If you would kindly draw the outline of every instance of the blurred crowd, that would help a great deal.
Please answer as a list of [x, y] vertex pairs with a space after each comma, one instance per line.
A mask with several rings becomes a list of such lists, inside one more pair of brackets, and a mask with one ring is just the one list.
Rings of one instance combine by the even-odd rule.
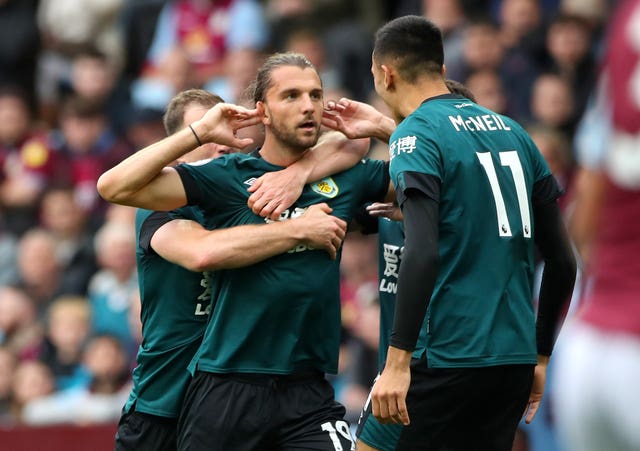
[[[246, 103], [245, 91], [265, 55], [278, 51], [303, 52], [321, 72], [326, 100], [349, 97], [383, 107], [375, 96], [370, 69], [374, 30], [388, 19], [406, 14], [422, 14], [443, 29], [447, 77], [464, 83], [482, 105], [518, 120], [530, 133], [566, 192], [561, 203], [571, 228], [572, 201], [580, 190], [574, 136], [594, 91], [607, 22], [615, 1], [599, 0], [69, 0], [0, 0], [0, 424], [115, 421], [128, 394], [130, 374], [141, 337], [132, 208], [106, 205], [94, 188], [100, 174], [128, 155], [164, 137], [161, 117], [171, 96], [189, 87], [205, 87], [229, 102]], [[333, 379], [339, 399], [347, 406], [351, 421], [356, 421], [377, 370], [378, 319], [376, 237], [351, 233], [344, 244], [342, 261], [343, 343], [339, 375]], [[386, 158], [386, 147], [381, 143], [372, 143], [371, 157]]]

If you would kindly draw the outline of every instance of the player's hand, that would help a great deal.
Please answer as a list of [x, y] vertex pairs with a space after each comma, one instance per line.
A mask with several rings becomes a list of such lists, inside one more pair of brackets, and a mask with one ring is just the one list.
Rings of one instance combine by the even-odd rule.
[[332, 101], [328, 102], [323, 112], [322, 123], [325, 126], [334, 130], [338, 130], [351, 139], [358, 138], [379, 137], [385, 120], [390, 121], [385, 116], [373, 107], [367, 104], [345, 98], [341, 98], [338, 102]]
[[274, 172], [268, 172], [264, 174], [259, 178], [249, 187], [248, 191], [252, 193], [248, 200], [248, 205], [255, 214], [275, 220], [279, 218], [281, 213], [291, 206], [298, 198], [302, 192], [306, 179], [305, 175], [296, 170], [294, 166], [287, 167], [289, 168]]
[[[382, 373], [374, 385], [372, 391], [372, 414], [383, 424], [397, 423], [399, 424], [408, 425], [410, 421], [406, 404], [406, 398], [411, 379], [410, 368], [408, 364], [397, 366], [386, 366]], [[395, 348], [389, 347], [390, 351]]]
[[309, 207], [304, 214], [297, 218], [291, 219], [298, 222], [304, 234], [304, 244], [314, 249], [323, 249], [327, 251], [332, 259], [335, 259], [346, 234], [347, 224], [344, 220], [330, 214], [333, 210], [325, 203], [321, 203]]
[[543, 397], [546, 378], [547, 362], [542, 363], [539, 361], [538, 365], [536, 365], [534, 372], [534, 378], [528, 402], [523, 415], [524, 416], [526, 415], [525, 421], [528, 425], [533, 421]]
[[377, 217], [386, 217], [392, 220], [397, 221], [402, 221], [403, 219], [402, 211], [401, 210], [396, 203], [391, 202], [387, 203], [376, 202], [366, 207], [367, 212], [372, 216]]
[[261, 119], [256, 109], [248, 109], [237, 105], [224, 103], [219, 103], [213, 107], [199, 120], [191, 124], [194, 130], [202, 143], [209, 142], [213, 142], [224, 145], [237, 148], [243, 148], [249, 145], [254, 141], [250, 138], [238, 138], [236, 135], [237, 130], [259, 123]]

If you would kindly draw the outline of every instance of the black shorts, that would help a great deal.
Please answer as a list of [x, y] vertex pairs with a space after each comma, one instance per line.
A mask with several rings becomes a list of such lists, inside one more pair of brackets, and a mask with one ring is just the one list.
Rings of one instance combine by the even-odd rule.
[[275, 450], [282, 451], [307, 450], [330, 451], [355, 449], [348, 422], [344, 420], [345, 408], [334, 400], [334, 390], [321, 372], [287, 376], [247, 374], [218, 374], [197, 372], [188, 387], [178, 425], [178, 449], [182, 451], [244, 451], [257, 450], [264, 451]]
[[407, 407], [411, 424], [402, 429], [397, 449], [411, 451], [426, 451], [446, 449], [452, 451], [511, 451], [516, 429], [528, 401], [533, 380], [534, 365], [510, 365], [475, 368], [428, 368], [425, 359], [414, 359], [411, 364], [411, 383], [407, 397]]
[[131, 410], [129, 413], [123, 413], [119, 421], [117, 431], [115, 437], [115, 451], [177, 451], [177, 419], [161, 417]]

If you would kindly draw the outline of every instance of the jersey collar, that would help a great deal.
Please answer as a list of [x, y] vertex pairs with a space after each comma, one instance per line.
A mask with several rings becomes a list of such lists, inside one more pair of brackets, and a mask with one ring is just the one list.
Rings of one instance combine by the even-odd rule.
[[423, 104], [429, 101], [438, 100], [455, 100], [464, 99], [466, 98], [458, 94], [450, 93], [446, 93], [448, 94], [443, 94], [436, 96], [431, 97], [426, 99], [422, 101], [422, 105]]

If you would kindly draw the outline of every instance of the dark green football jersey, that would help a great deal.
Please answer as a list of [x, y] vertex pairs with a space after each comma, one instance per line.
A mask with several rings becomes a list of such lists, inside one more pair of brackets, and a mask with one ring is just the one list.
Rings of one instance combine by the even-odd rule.
[[379, 265], [379, 291], [380, 313], [379, 349], [378, 356], [379, 369], [382, 370], [386, 357], [389, 344], [389, 340], [393, 325], [399, 266], [401, 262], [404, 245], [404, 233], [403, 222], [395, 221], [382, 217], [378, 221], [378, 243]]
[[422, 329], [414, 355], [418, 357], [426, 351], [429, 365], [435, 367], [465, 367], [536, 363], [535, 321], [532, 303], [532, 288], [534, 268], [534, 230], [532, 202], [538, 201], [533, 185], [551, 175], [547, 164], [530, 138], [516, 122], [453, 94], [429, 99], [398, 125], [390, 140], [390, 174], [400, 198], [424, 174], [436, 177], [441, 182], [439, 198], [439, 269], [425, 324]]
[[[315, 369], [330, 373], [336, 373], [340, 336], [339, 259], [331, 260], [327, 252], [300, 245], [288, 252], [247, 267], [217, 272], [214, 285], [215, 305], [200, 349], [192, 367], [207, 372], [240, 372], [286, 374], [303, 369]], [[283, 169], [253, 155], [235, 154], [222, 157], [202, 165], [187, 165], [181, 166], [194, 180], [200, 191], [196, 202], [202, 208], [208, 228], [220, 228], [246, 224], [262, 224], [266, 220], [256, 215], [247, 207], [248, 187], [262, 174]], [[297, 202], [282, 214], [281, 221], [303, 214], [310, 205], [325, 202], [330, 205], [334, 215], [348, 222], [359, 206], [368, 201], [378, 200], [387, 192], [388, 176], [384, 162], [362, 161], [351, 169], [305, 186]]]
[[[164, 214], [145, 210], [138, 210], [136, 216], [136, 230], [137, 246], [136, 253], [141, 303], [141, 319], [143, 327], [143, 339], [137, 355], [137, 365], [133, 372], [133, 387], [125, 408], [128, 412], [135, 402], [135, 410], [159, 416], [174, 418], [178, 416], [185, 390], [190, 379], [187, 367], [200, 345], [208, 317], [211, 294], [210, 275], [206, 273], [193, 272], [165, 260], [153, 251], [149, 244], [153, 233], [167, 220], [155, 218]], [[181, 217], [198, 220], [198, 212], [190, 206], [177, 211]]]

